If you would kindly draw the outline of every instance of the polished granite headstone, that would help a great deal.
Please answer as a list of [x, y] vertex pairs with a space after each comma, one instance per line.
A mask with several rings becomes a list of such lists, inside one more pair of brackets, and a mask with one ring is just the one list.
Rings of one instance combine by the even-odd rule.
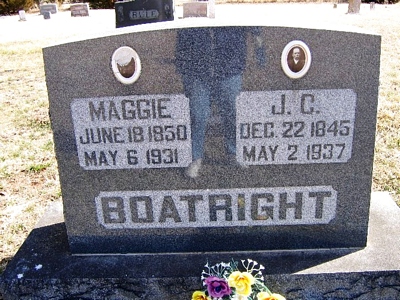
[[[51, 120], [59, 169], [69, 247], [73, 254], [167, 253], [349, 248], [364, 248], [367, 238], [379, 78], [380, 36], [353, 32], [281, 27], [208, 25], [204, 27], [189, 27], [183, 23], [166, 23], [160, 31], [146, 26], [103, 37], [48, 47], [43, 50]], [[205, 151], [198, 176], [188, 177], [186, 170], [202, 145]], [[205, 116], [209, 121], [204, 142], [196, 122]], [[210, 106], [215, 115], [207, 116]]]
[[114, 5], [115, 11], [116, 28], [142, 24], [149, 23], [168, 21], [174, 20], [174, 4], [172, 0], [142, 0], [132, 1], [126, 0], [128, 1], [116, 1]]

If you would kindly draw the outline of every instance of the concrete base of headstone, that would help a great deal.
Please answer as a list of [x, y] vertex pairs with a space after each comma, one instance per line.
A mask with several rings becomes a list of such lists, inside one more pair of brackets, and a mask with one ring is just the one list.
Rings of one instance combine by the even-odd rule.
[[162, 254], [75, 256], [68, 252], [67, 235], [63, 221], [61, 204], [53, 205], [46, 215], [32, 232], [2, 275], [0, 282], [0, 290], [5, 300], [14, 299], [163, 299], [185, 300], [190, 299], [194, 290], [201, 289], [200, 275], [204, 265], [207, 261], [212, 264], [224, 261], [252, 258], [266, 266], [266, 284], [272, 291], [283, 294], [289, 299], [400, 299], [400, 230], [400, 210], [387, 193], [372, 193], [368, 241], [367, 247], [362, 249], [313, 250], [254, 252]]
[[208, 3], [206, 2], [190, 2], [186, 3], [183, 3], [183, 18], [196, 17], [207, 17], [208, 15]]

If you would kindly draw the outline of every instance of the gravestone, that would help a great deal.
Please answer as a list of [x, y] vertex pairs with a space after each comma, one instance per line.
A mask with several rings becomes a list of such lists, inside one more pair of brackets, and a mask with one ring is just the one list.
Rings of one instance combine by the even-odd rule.
[[[372, 170], [379, 71], [379, 37], [373, 35], [305, 29], [260, 27], [208, 27], [175, 29], [117, 35], [101, 39], [88, 40], [43, 49], [50, 103], [50, 112], [62, 187], [65, 219], [71, 252], [76, 253], [149, 253], [172, 252], [273, 250], [362, 247], [366, 245]], [[209, 76], [203, 80], [216, 80], [227, 72], [237, 89], [229, 91], [236, 95], [236, 119], [221, 125], [236, 145], [236, 152], [224, 149], [224, 135], [208, 135], [205, 140], [205, 154], [199, 176], [195, 179], [185, 176], [185, 170], [192, 161], [193, 148], [202, 147], [191, 127], [189, 88], [195, 77]], [[291, 69], [291, 58], [298, 50], [302, 69]], [[81, 49], [96, 49], [88, 62]], [[204, 112], [207, 105], [198, 110]]]
[[216, 3], [215, 2], [217, 1], [213, 0], [208, 0], [208, 17], [211, 18], [215, 18], [215, 7]]
[[41, 4], [39, 7], [41, 16], [42, 15], [43, 15], [47, 12], [54, 14], [58, 12], [58, 9], [57, 4], [51, 3], [47, 4]]
[[48, 11], [44, 11], [43, 14], [42, 13], [44, 19], [50, 19], [51, 17], [51, 13]]
[[170, 21], [174, 20], [174, 5], [172, 0], [164, 0], [160, 1], [156, 0], [145, 1], [141, 0], [139, 1], [119, 1], [115, 2], [116, 28], [142, 24], [159, 22], [166, 21]]
[[[189, 23], [171, 24], [160, 26], [153, 24], [103, 37], [43, 48], [51, 120], [63, 199], [63, 208], [56, 209], [55, 215], [63, 214], [64, 223], [46, 224], [34, 231], [5, 273], [1, 290], [10, 295], [24, 295], [60, 298], [77, 297], [95, 299], [189, 299], [192, 291], [199, 288], [201, 267], [208, 261], [218, 262], [250, 257], [268, 265], [268, 279], [278, 291], [299, 299], [319, 299], [328, 294], [338, 298], [344, 294], [343, 285], [363, 279], [366, 285], [346, 292], [346, 297], [377, 292], [372, 287], [396, 287], [399, 267], [395, 262], [365, 267], [362, 261], [386, 257], [391, 249], [361, 252], [367, 243], [379, 78], [380, 36], [371, 34], [285, 27], [208, 25], [194, 28]], [[198, 172], [189, 172], [194, 162], [200, 162]], [[332, 268], [331, 261], [342, 261], [341, 267]], [[354, 265], [341, 258], [351, 254]], [[221, 114], [212, 122], [212, 109]], [[311, 269], [318, 265], [322, 266], [317, 272]]]
[[26, 21], [26, 14], [24, 10], [20, 10], [18, 11], [19, 17], [19, 21]]
[[208, 15], [208, 2], [200, 1], [193, 1], [191, 2], [187, 2], [183, 3], [183, 18], [194, 17], [207, 17]]
[[78, 4], [73, 4], [70, 6], [71, 16], [71, 17], [84, 16], [89, 16], [89, 4], [87, 3], [76, 3]]
[[375, 2], [370, 2], [370, 10], [374, 10], [375, 8]]

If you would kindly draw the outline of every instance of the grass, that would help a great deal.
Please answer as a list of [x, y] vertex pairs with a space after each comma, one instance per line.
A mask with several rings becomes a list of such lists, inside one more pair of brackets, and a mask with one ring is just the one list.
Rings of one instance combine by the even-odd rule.
[[0, 273], [43, 213], [46, 206], [52, 201], [60, 199], [58, 176], [52, 143], [52, 135], [48, 115], [48, 103], [41, 50], [42, 44], [35, 42], [28, 42], [16, 43], [1, 43], [0, 46], [0, 102], [0, 215]]
[[[38, 220], [42, 216], [47, 205], [53, 201], [62, 201], [58, 177], [57, 165], [53, 148], [52, 136], [48, 114], [48, 104], [41, 48], [49, 43], [49, 39], [20, 42], [0, 42], [0, 124], [0, 274]], [[335, 21], [339, 25], [350, 25], [374, 31], [382, 35], [381, 71], [377, 129], [373, 179], [373, 191], [389, 191], [400, 206], [400, 172], [399, 168], [400, 152], [400, 78], [400, 23], [398, 19], [400, 12], [400, 4], [387, 7], [379, 6], [375, 13], [369, 13], [352, 16], [344, 14]], [[62, 41], [63, 35], [53, 37], [55, 41]]]

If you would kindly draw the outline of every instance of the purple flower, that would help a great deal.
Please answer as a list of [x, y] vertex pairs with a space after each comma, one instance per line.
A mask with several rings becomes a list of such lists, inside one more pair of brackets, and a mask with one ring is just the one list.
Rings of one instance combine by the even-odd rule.
[[230, 295], [231, 294], [231, 290], [226, 280], [213, 276], [209, 277], [205, 279], [205, 284], [207, 285], [207, 289], [210, 296], [214, 298], [218, 298], [222, 297], [226, 295]]

